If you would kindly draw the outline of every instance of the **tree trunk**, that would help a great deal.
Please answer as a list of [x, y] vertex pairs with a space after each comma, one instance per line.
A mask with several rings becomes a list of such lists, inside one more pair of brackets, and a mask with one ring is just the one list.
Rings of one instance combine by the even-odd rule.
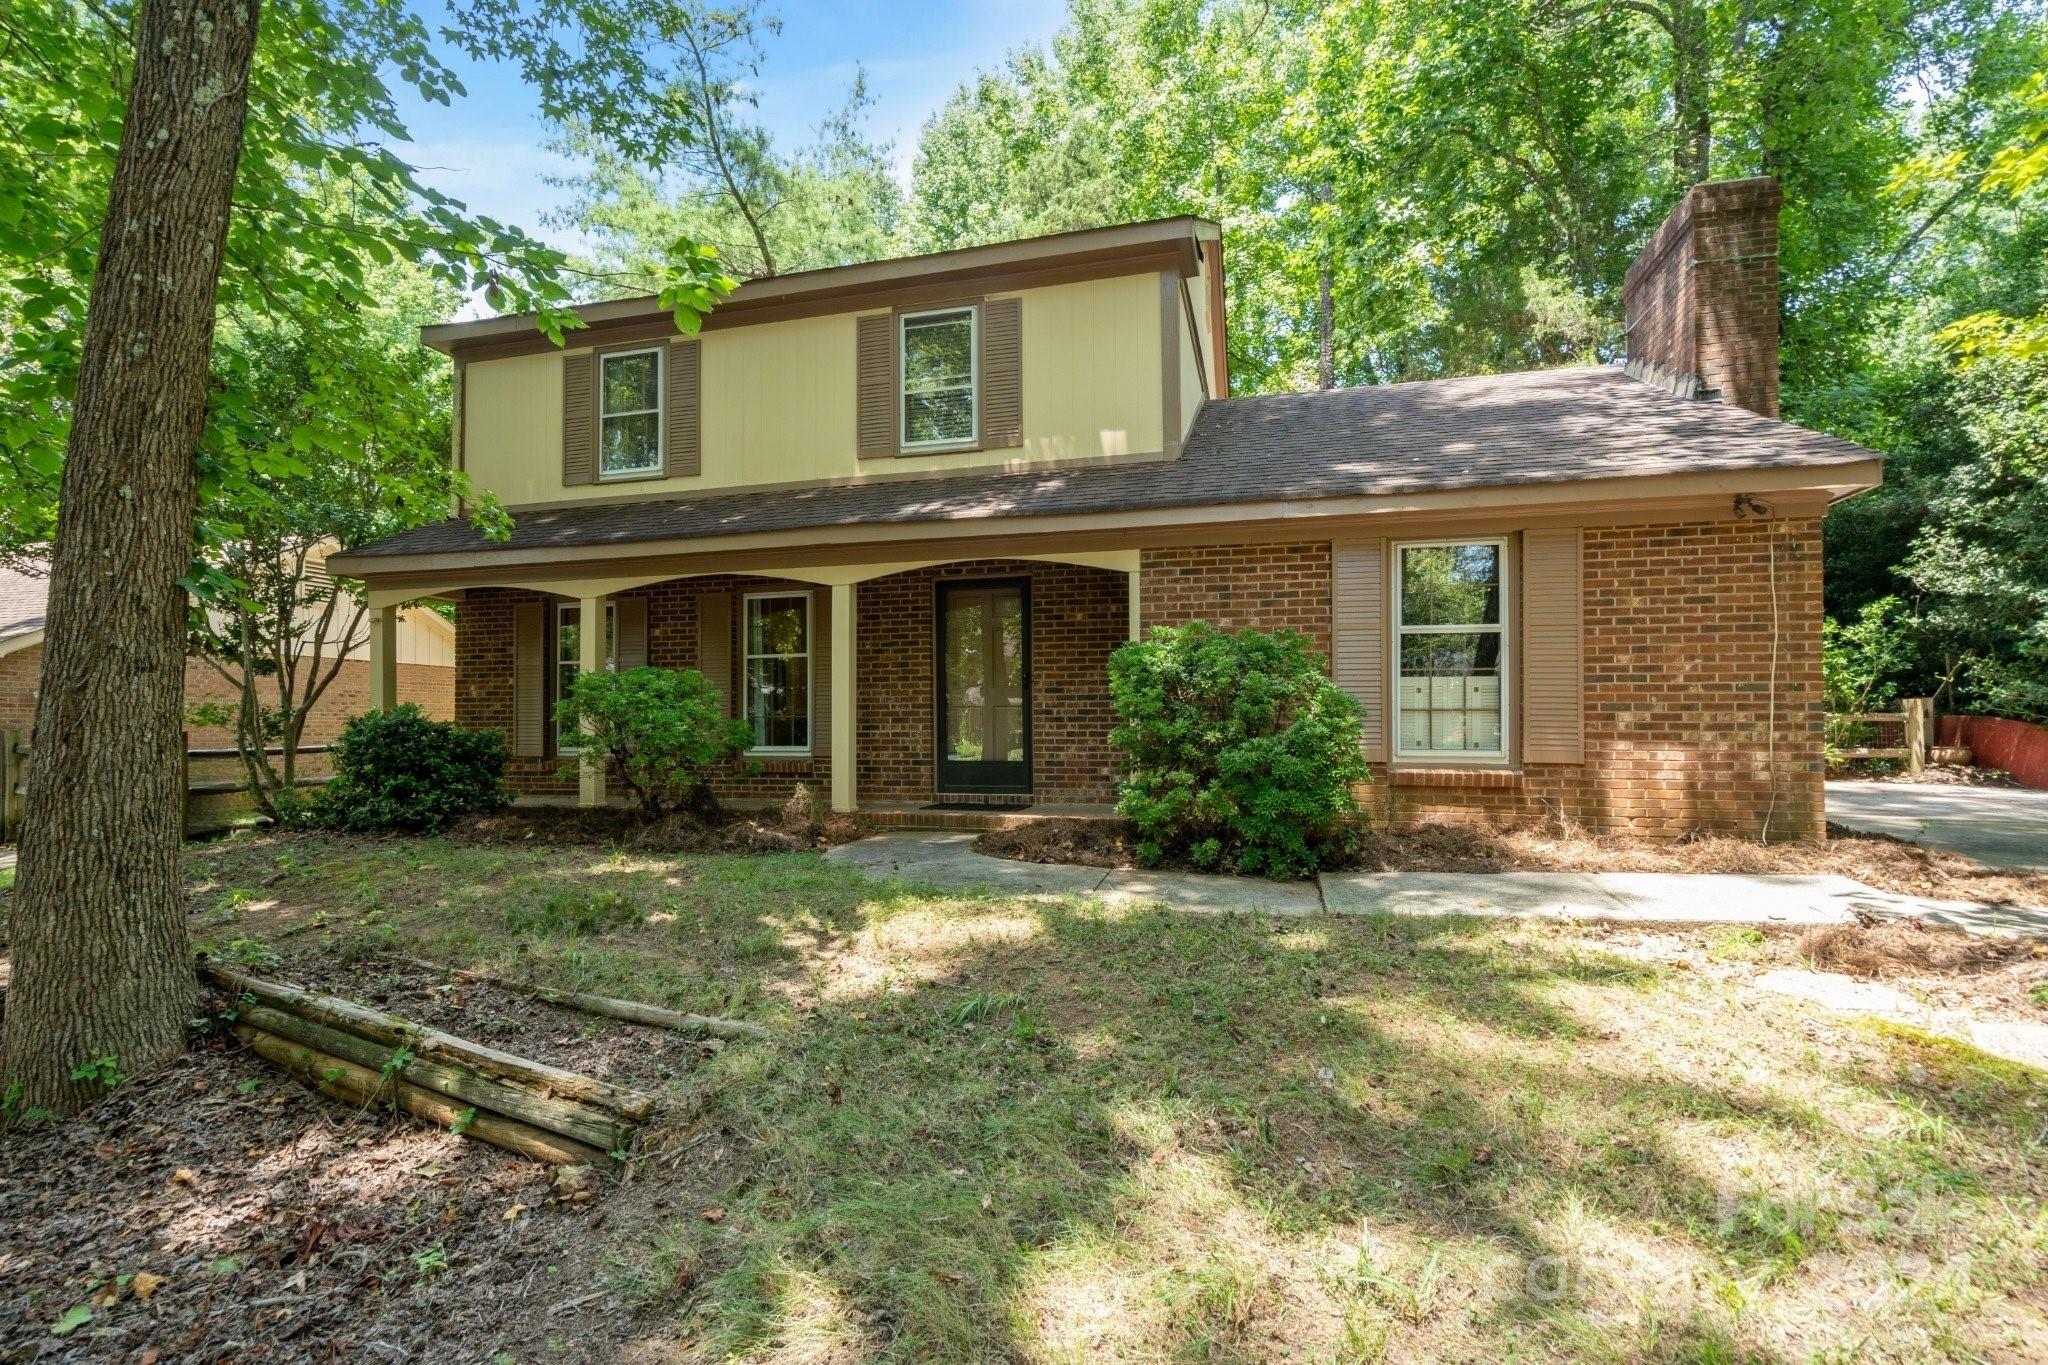
[[195, 991], [182, 910], [182, 704], [187, 598], [178, 581], [191, 564], [198, 445], [204, 427], [218, 279], [242, 137], [261, 0], [143, 0], [135, 19], [135, 71], [103, 226], [62, 482], [26, 811], [12, 916], [12, 981], [0, 1052], [0, 1081], [20, 1086], [19, 1105], [75, 1113], [103, 1093], [102, 1081], [72, 1079], [81, 1063], [112, 1056], [121, 1072], [136, 1073], [180, 1053]]

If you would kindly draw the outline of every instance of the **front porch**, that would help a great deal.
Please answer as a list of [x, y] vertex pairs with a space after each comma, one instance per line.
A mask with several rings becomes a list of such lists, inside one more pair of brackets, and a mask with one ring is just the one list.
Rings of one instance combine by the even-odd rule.
[[574, 736], [555, 733], [552, 711], [565, 683], [580, 671], [652, 666], [700, 669], [756, 734], [757, 748], [713, 779], [720, 798], [740, 806], [781, 802], [802, 782], [828, 795], [833, 811], [861, 813], [890, 828], [981, 829], [1050, 816], [1106, 816], [1115, 789], [1107, 679], [1108, 654], [1137, 634], [1142, 613], [1137, 550], [1047, 551], [1025, 557], [825, 564], [763, 563], [694, 573], [670, 563], [631, 576], [473, 575], [469, 581], [371, 586], [371, 705], [385, 708], [396, 701], [395, 624], [398, 607], [427, 597], [458, 601], [456, 719], [471, 728], [502, 730], [513, 753], [507, 780], [521, 796], [595, 806], [608, 802], [604, 773], [574, 762]]

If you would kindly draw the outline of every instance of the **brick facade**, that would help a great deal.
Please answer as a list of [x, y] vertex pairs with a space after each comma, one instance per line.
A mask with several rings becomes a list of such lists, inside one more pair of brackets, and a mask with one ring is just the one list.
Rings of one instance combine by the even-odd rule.
[[935, 636], [937, 583], [987, 578], [1025, 578], [1030, 580], [1033, 795], [1044, 802], [1105, 802], [1113, 800], [1116, 768], [1106, 737], [1113, 720], [1107, 688], [1107, 659], [1128, 637], [1128, 580], [1123, 573], [1030, 561], [992, 560], [957, 563], [889, 576], [857, 585], [859, 685], [856, 740], [858, 792], [865, 801], [929, 801], [936, 795]]
[[[1821, 522], [1812, 518], [1592, 528], [1583, 533], [1585, 764], [1528, 765], [1517, 783], [1430, 775], [1425, 786], [1377, 771], [1370, 806], [1377, 819], [1400, 826], [1435, 819], [1509, 823], [1559, 813], [1593, 830], [1668, 839], [1696, 830], [1754, 837], [1769, 814], [1771, 838], [1814, 838], [1823, 831], [1823, 697], [1820, 674]], [[1776, 723], [1773, 762], [1767, 765], [1773, 646], [1772, 547], [1776, 546]]]
[[1331, 649], [1331, 556], [1328, 541], [1290, 544], [1223, 546], [1142, 551], [1140, 574], [1141, 617], [1146, 628], [1203, 620], [1224, 629], [1291, 629], [1308, 638], [1312, 649], [1327, 659]]
[[[1377, 822], [1405, 825], [1431, 819], [1513, 823], [1558, 813], [1595, 830], [1671, 838], [1695, 830], [1757, 835], [1768, 813], [1773, 838], [1814, 837], [1822, 830], [1821, 529], [1817, 518], [1765, 522], [1732, 520], [1591, 528], [1582, 533], [1584, 764], [1534, 764], [1510, 771], [1376, 770], [1367, 806]], [[937, 583], [987, 577], [1031, 580], [1034, 795], [1041, 802], [1109, 802], [1117, 765], [1106, 739], [1111, 723], [1105, 664], [1128, 630], [1128, 581], [1123, 573], [1028, 561], [990, 559], [910, 571], [857, 584], [857, 794], [863, 802], [925, 802], [935, 798], [934, 662]], [[1140, 566], [1141, 611], [1146, 626], [1205, 619], [1227, 628], [1296, 629], [1327, 658], [1333, 613], [1330, 545], [1305, 543], [1143, 551]], [[458, 614], [458, 719], [508, 730], [512, 711], [511, 605], [519, 593], [496, 589], [472, 591]], [[762, 579], [684, 579], [636, 591], [648, 600], [648, 660], [660, 667], [698, 664], [698, 593], [761, 588]], [[828, 786], [829, 761], [789, 760], [758, 774], [729, 773], [716, 783], [722, 798], [782, 799], [799, 779]], [[550, 758], [514, 760], [513, 785], [525, 792], [571, 793]], [[1765, 739], [1775, 677], [1775, 740]]]

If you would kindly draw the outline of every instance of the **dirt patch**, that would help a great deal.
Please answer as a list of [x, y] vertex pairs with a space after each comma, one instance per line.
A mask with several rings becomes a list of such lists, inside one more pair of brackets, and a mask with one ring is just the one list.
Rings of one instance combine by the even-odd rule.
[[[443, 1342], [462, 1341], [481, 1359], [501, 1348], [529, 1360], [570, 1339], [583, 1360], [623, 1348], [634, 1328], [603, 1268], [620, 1224], [648, 1216], [659, 1194], [605, 1174], [590, 1197], [575, 1197], [543, 1166], [391, 1113], [326, 1100], [216, 1033], [183, 1059], [120, 1088], [93, 1113], [67, 1124], [31, 1125], [0, 1137], [0, 1222], [9, 1229], [0, 1258], [0, 1359], [429, 1359]], [[429, 974], [386, 967], [294, 964], [283, 973], [558, 1064], [643, 1084], [692, 1066], [697, 1045], [646, 1030], [600, 1027], [509, 993], [447, 988]], [[660, 1144], [668, 1129], [646, 1130]]]
[[[1919, 897], [2048, 908], [2048, 874], [1998, 870], [1954, 853], [1928, 849], [1897, 838], [1830, 825], [1827, 842], [1770, 844], [1717, 835], [1661, 842], [1593, 834], [1552, 825], [1500, 830], [1458, 825], [1428, 824], [1404, 831], [1365, 830], [1349, 867], [1367, 871], [1460, 872], [1534, 871], [1842, 875], [1879, 889]], [[983, 834], [974, 842], [977, 851], [1021, 861], [1122, 868], [1135, 866], [1130, 826], [1117, 821], [1047, 820]]]
[[723, 812], [710, 820], [678, 812], [650, 822], [637, 811], [623, 808], [514, 807], [495, 814], [466, 817], [447, 830], [447, 838], [470, 844], [538, 844], [581, 847], [623, 847], [659, 853], [785, 853], [827, 847], [861, 837], [864, 831], [853, 817], [829, 814], [812, 820], [787, 810], [763, 813]]
[[1950, 926], [1932, 925], [1920, 920], [1882, 920], [1864, 915], [1856, 924], [1823, 926], [1809, 930], [1800, 938], [1800, 951], [1819, 968], [1862, 978], [1908, 977], [1927, 973], [1962, 974], [1994, 972], [2012, 963], [2035, 960], [2043, 956], [2044, 946], [2036, 940], [1977, 937]]
[[1126, 868], [1135, 865], [1131, 846], [1135, 830], [1127, 821], [1050, 818], [985, 832], [976, 839], [974, 849], [985, 854], [1029, 863], [1064, 864], [1111, 868]]

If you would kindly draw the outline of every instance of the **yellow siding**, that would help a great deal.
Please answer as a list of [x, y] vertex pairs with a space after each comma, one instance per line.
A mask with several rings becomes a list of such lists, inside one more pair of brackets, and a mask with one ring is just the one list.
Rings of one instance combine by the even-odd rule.
[[[855, 315], [851, 313], [709, 331], [702, 335], [702, 473], [696, 477], [607, 482], [565, 488], [561, 480], [561, 354], [557, 353], [471, 363], [465, 376], [465, 463], [472, 480], [511, 506], [626, 495], [671, 496], [709, 490], [975, 468], [1037, 460], [1154, 454], [1161, 449], [1158, 276], [1148, 274], [1022, 291], [1023, 448], [860, 461], [856, 453]], [[1184, 389], [1192, 388], [1194, 370], [1183, 356]]]

